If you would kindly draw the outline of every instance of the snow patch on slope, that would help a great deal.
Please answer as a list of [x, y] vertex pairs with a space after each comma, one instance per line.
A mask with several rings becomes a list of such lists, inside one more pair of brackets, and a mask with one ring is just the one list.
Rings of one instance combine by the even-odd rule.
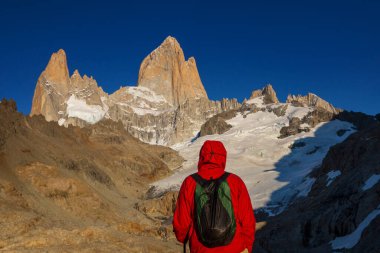
[[354, 247], [360, 240], [362, 234], [365, 228], [379, 215], [380, 215], [380, 204], [376, 209], [371, 212], [359, 225], [352, 233], [345, 236], [335, 238], [334, 240], [330, 242], [331, 246], [333, 250], [341, 249], [345, 248], [346, 249], [350, 249]]
[[[223, 142], [228, 152], [226, 170], [236, 174], [242, 178], [246, 184], [255, 210], [261, 208], [269, 214], [275, 215], [283, 211], [289, 202], [298, 196], [306, 196], [310, 190], [315, 179], [306, 179], [308, 175], [313, 169], [321, 164], [330, 147], [344, 140], [353, 130], [346, 133], [341, 137], [335, 133], [342, 128], [351, 129], [352, 124], [337, 120], [319, 124], [309, 132], [305, 132], [282, 139], [278, 139], [282, 127], [288, 125], [290, 117], [306, 115], [310, 109], [306, 107], [296, 107], [289, 105], [285, 116], [278, 117], [273, 113], [260, 111], [248, 114], [244, 117], [240, 114], [228, 121], [233, 127], [224, 134], [199, 137], [194, 142], [190, 141], [173, 146], [185, 159], [182, 169], [178, 170], [171, 176], [153, 184], [159, 192], [170, 188], [179, 187], [183, 180], [189, 175], [196, 172], [199, 151], [205, 140], [218, 140]], [[288, 148], [296, 141], [305, 143], [304, 147], [292, 149]], [[315, 152], [309, 152], [316, 147]]]
[[167, 103], [166, 99], [161, 95], [158, 95], [153, 91], [148, 88], [144, 87], [134, 87], [130, 86], [132, 87], [126, 87], [126, 92], [132, 95], [136, 98], [142, 98], [151, 102], [156, 103]]
[[316, 180], [315, 178], [306, 177], [303, 182], [299, 185], [299, 192], [297, 196], [298, 197], [307, 197], [312, 188], [313, 185]]
[[375, 185], [380, 181], [380, 176], [379, 174], [375, 174], [373, 175], [369, 178], [366, 181], [363, 187], [362, 188], [363, 191], [369, 190], [371, 188]]
[[64, 124], [66, 120], [67, 119], [61, 118], [58, 120], [58, 125], [60, 126], [64, 125]]
[[265, 106], [264, 101], [264, 96], [260, 96], [252, 99], [247, 100], [246, 103], [249, 104], [253, 104], [257, 106], [258, 107], [263, 107]]
[[339, 170], [333, 170], [327, 173], [327, 180], [326, 187], [328, 187], [337, 177], [341, 175], [341, 171]]
[[68, 117], [75, 117], [83, 120], [89, 123], [93, 124], [97, 122], [103, 118], [107, 111], [102, 107], [98, 105], [88, 105], [85, 100], [78, 99], [75, 95], [71, 95], [69, 99], [68, 99], [66, 103], [67, 105], [66, 114], [67, 112]]

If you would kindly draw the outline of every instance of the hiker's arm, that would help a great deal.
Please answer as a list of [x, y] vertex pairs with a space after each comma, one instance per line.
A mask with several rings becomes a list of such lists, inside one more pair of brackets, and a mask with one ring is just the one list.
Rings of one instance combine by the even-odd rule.
[[256, 223], [252, 206], [250, 198], [246, 187], [244, 183], [242, 182], [240, 191], [239, 204], [239, 214], [240, 222], [242, 229], [242, 237], [244, 238], [245, 246], [248, 250], [250, 252], [252, 252], [253, 243], [255, 238], [255, 229]]
[[184, 244], [184, 240], [185, 241], [190, 228], [191, 222], [191, 215], [190, 217], [191, 211], [190, 202], [193, 198], [193, 196], [189, 196], [190, 194], [190, 178], [186, 178], [181, 187], [177, 201], [173, 219], [173, 226], [174, 230], [177, 240]]

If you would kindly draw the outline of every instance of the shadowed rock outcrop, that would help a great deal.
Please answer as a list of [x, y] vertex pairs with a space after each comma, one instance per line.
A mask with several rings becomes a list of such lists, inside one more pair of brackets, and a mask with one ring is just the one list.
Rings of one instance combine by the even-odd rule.
[[[332, 147], [324, 159], [322, 165], [311, 173], [309, 177], [315, 179], [310, 192], [306, 197], [296, 199], [283, 213], [266, 219], [266, 225], [257, 233], [256, 252], [333, 252], [331, 246], [336, 238], [348, 236], [356, 231], [361, 223], [375, 210], [380, 207], [380, 183], [365, 187], [372, 176], [380, 174], [380, 127], [380, 122], [373, 122], [350, 136], [344, 141]], [[341, 252], [378, 252], [380, 245], [377, 236], [379, 232], [380, 216], [376, 216], [364, 229], [359, 235], [358, 241], [350, 248], [337, 250]], [[359, 120], [364, 115], [350, 114], [351, 121]], [[350, 242], [357, 239], [351, 238], [346, 238]], [[287, 248], [282, 248], [285, 242]]]

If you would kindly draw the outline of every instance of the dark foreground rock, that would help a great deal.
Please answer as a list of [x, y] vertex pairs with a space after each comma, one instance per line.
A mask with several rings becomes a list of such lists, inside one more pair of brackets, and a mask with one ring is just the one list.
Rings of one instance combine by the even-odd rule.
[[[367, 189], [363, 188], [367, 180], [374, 174], [380, 174], [380, 123], [373, 123], [353, 134], [343, 142], [332, 147], [319, 168], [312, 172], [310, 176], [316, 179], [307, 197], [298, 199], [294, 202], [282, 213], [277, 216], [267, 218], [265, 226], [257, 232], [256, 249], [255, 253], [262, 252], [333, 252], [330, 242], [336, 238], [348, 235], [354, 232], [365, 218], [380, 205], [380, 182]], [[380, 252], [380, 241], [377, 237], [380, 233], [380, 216], [377, 216], [364, 230], [358, 243], [352, 249], [344, 249], [338, 252]], [[337, 175], [334, 180], [328, 177], [333, 174]], [[361, 128], [360, 120], [355, 120]]]

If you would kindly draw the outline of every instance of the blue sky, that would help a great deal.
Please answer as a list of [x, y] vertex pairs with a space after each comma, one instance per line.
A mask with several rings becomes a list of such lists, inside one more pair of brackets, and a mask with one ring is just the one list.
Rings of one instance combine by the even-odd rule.
[[109, 94], [123, 86], [136, 84], [139, 66], [142, 60], [169, 35], [176, 37], [184, 50], [186, 58], [194, 55], [204, 85], [211, 99], [231, 98], [235, 97], [242, 101], [254, 89], [260, 88], [270, 82], [283, 102], [289, 93], [298, 94], [315, 93], [340, 108], [373, 114], [380, 113], [380, 0], [349, 1], [313, 1], [271, 1], [147, 1], [71, 1], [3, 0], [0, 4], [0, 97], [16, 99], [20, 112], [29, 113], [36, 81], [48, 62], [51, 53], [63, 48], [67, 53], [70, 72], [77, 68], [83, 74], [92, 75]]

